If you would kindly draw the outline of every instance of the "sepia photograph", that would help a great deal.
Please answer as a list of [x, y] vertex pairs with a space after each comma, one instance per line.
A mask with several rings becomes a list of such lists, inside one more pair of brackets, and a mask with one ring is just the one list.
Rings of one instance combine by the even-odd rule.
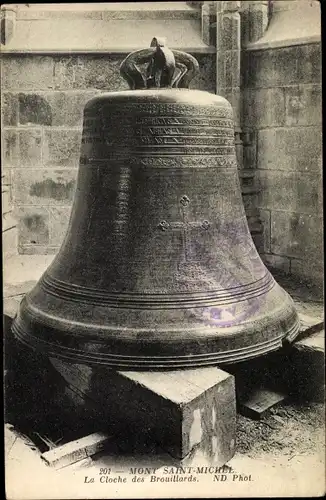
[[223, 0], [203, 1], [2, 4], [1, 9], [1, 142], [5, 491], [7, 500], [49, 500], [190, 498], [321, 497], [325, 495], [325, 362], [322, 146], [322, 2], [315, 0]]

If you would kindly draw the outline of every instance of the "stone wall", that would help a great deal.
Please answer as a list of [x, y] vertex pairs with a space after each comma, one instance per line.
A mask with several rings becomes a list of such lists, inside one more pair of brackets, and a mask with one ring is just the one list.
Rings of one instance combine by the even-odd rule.
[[249, 160], [257, 170], [256, 180], [259, 189], [258, 204], [261, 219], [264, 225], [264, 236], [260, 251], [269, 267], [281, 269], [302, 279], [318, 284], [322, 283], [323, 276], [322, 229], [322, 174], [321, 168], [322, 156], [321, 43], [304, 43], [285, 47], [273, 47], [256, 50], [246, 49], [243, 58], [243, 115], [247, 132], [251, 134], [252, 141]]
[[[66, 11], [23, 7], [18, 9], [14, 35], [11, 9], [7, 12], [5, 38], [11, 40], [2, 54], [2, 80], [3, 198], [5, 202], [7, 239], [12, 247], [16, 244], [15, 216], [18, 224], [18, 252], [23, 253], [55, 253], [59, 247], [67, 227], [77, 172], [84, 104], [97, 93], [127, 88], [119, 75], [119, 63], [134, 47], [112, 48], [112, 33], [118, 34], [121, 43], [132, 38], [120, 35], [131, 27], [141, 32], [135, 43], [142, 43], [141, 34], [147, 40], [154, 26], [166, 32], [176, 48], [194, 53], [200, 64], [201, 77], [192, 83], [194, 88], [223, 93], [232, 103], [235, 115], [237, 152], [243, 197], [250, 228], [256, 245], [267, 265], [320, 284], [322, 278], [321, 105], [321, 57], [319, 5], [315, 0], [296, 0], [271, 2], [267, 0], [233, 0], [226, 2], [182, 2], [160, 3], [160, 13], [156, 12], [158, 4], [148, 3], [148, 9], [123, 8], [123, 4], [89, 4], [85, 12]], [[44, 40], [45, 18], [52, 27], [46, 54], [40, 55], [40, 40]], [[55, 22], [62, 23], [67, 13], [71, 29], [58, 35]], [[27, 44], [28, 50], [24, 56], [25, 33], [33, 33]], [[67, 49], [74, 41], [75, 52], [67, 56]]]
[[[18, 224], [18, 252], [24, 254], [38, 254], [56, 253], [63, 239], [67, 226], [73, 198], [79, 160], [79, 151], [82, 128], [82, 114], [85, 103], [94, 96], [102, 92], [126, 89], [127, 85], [119, 74], [119, 66], [126, 53], [99, 55], [92, 54], [64, 56], [21, 55], [3, 54], [2, 63], [2, 103], [3, 121], [2, 134], [3, 168], [6, 178], [9, 200]], [[194, 54], [199, 62], [202, 74], [193, 82], [192, 87], [215, 93], [216, 86], [215, 54]]]

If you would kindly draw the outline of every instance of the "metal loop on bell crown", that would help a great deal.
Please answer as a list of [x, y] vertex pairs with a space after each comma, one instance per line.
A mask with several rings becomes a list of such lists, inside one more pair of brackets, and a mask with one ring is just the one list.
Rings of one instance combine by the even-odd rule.
[[[198, 61], [192, 56], [184, 52], [169, 49], [166, 45], [165, 37], [154, 37], [149, 48], [136, 51], [131, 53], [125, 58], [120, 67], [120, 74], [125, 79], [132, 90], [154, 88], [189, 88], [190, 82], [199, 71]], [[148, 63], [146, 71], [142, 72], [138, 66]]]

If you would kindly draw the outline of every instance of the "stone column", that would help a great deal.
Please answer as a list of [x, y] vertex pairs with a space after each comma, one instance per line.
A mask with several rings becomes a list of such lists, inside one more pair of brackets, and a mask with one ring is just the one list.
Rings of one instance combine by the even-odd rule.
[[235, 126], [235, 137], [238, 166], [242, 169], [243, 161], [243, 156], [241, 134], [241, 121], [240, 114], [241, 106], [240, 83], [240, 61], [241, 51], [240, 12], [241, 2], [233, 0], [231, 1], [220, 1], [216, 2], [217, 11], [216, 26], [217, 78], [217, 94], [221, 95], [230, 101], [233, 107]]
[[14, 34], [15, 27], [16, 21], [16, 4], [11, 4], [13, 5], [7, 4], [9, 5], [3, 5], [1, 9], [1, 27], [0, 31], [1, 35], [1, 44], [5, 45], [9, 43]]
[[204, 1], [201, 6], [201, 28], [202, 38], [203, 42], [209, 45], [215, 45], [214, 34], [214, 27], [216, 19], [216, 4], [220, 2]]
[[246, 1], [246, 0], [242, 2], [242, 14], [244, 23], [245, 25], [243, 30], [242, 28], [242, 43], [245, 47], [249, 43], [254, 42], [261, 38], [264, 34], [267, 28], [269, 22], [272, 5], [272, 0], [252, 0]]

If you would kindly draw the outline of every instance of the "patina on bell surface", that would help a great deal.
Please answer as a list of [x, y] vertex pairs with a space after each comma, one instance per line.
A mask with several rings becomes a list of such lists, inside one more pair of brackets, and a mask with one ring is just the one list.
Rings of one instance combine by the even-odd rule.
[[[133, 90], [104, 94], [91, 100], [85, 107], [81, 156], [76, 193], [67, 234], [58, 255], [32, 291], [23, 300], [12, 329], [20, 340], [50, 356], [78, 362], [133, 369], [175, 368], [239, 362], [279, 349], [284, 341], [292, 342], [300, 327], [292, 299], [275, 281], [260, 259], [249, 232], [241, 195], [235, 152], [232, 107], [224, 98], [202, 91], [188, 90], [189, 82], [198, 70], [198, 63], [191, 55], [167, 49], [161, 39], [154, 39], [150, 48], [131, 53], [122, 64], [121, 72]], [[144, 77], [138, 66], [149, 63]]]

